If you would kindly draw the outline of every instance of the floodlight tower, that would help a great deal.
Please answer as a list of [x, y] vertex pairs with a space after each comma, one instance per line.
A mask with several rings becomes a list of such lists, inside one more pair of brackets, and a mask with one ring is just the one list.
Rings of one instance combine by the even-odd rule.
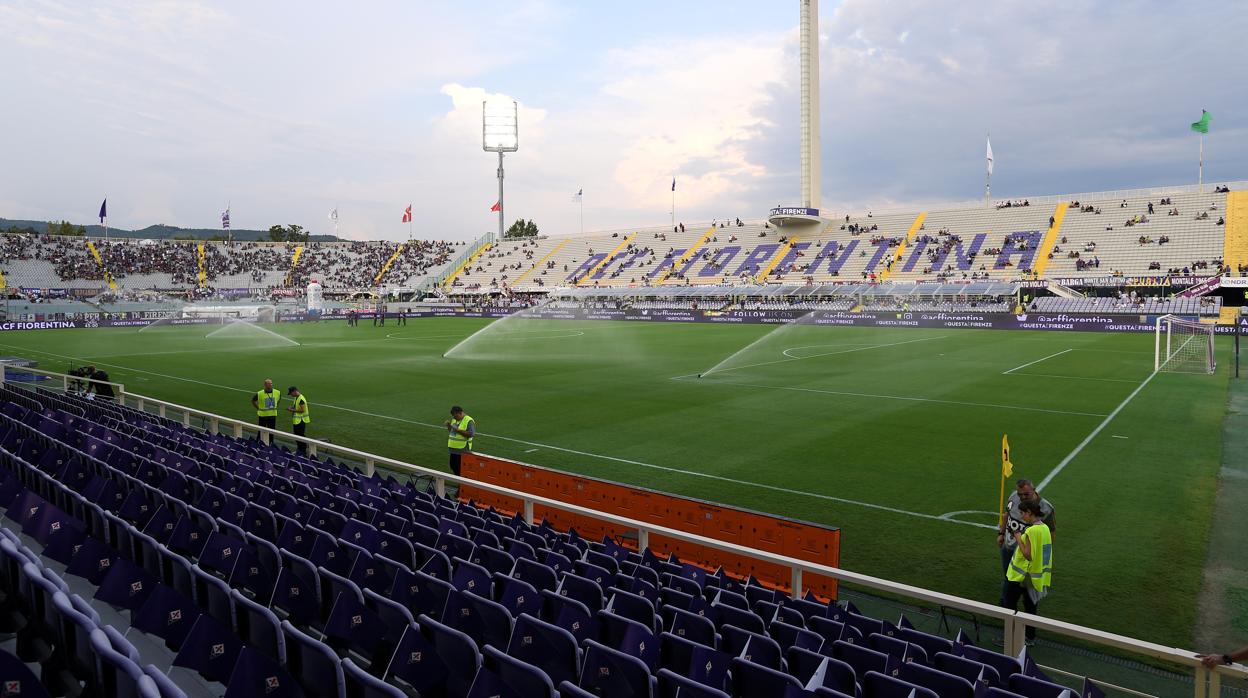
[[799, 24], [800, 34], [800, 84], [801, 206], [772, 208], [769, 218], [772, 224], [779, 226], [822, 223], [820, 216], [821, 194], [821, 160], [819, 66], [820, 59], [819, 40], [818, 0], [799, 0], [800, 20]]
[[483, 150], [487, 152], [496, 152], [498, 156], [497, 176], [498, 180], [498, 240], [504, 237], [504, 153], [518, 151], [518, 106], [514, 100], [510, 105], [483, 101]]

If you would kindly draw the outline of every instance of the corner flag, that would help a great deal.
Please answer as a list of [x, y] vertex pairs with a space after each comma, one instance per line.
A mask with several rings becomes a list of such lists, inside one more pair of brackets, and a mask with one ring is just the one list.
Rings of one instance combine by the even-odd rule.
[[1005, 517], [1004, 509], [1005, 499], [1005, 480], [1013, 474], [1013, 466], [1010, 455], [1010, 450], [1008, 440], [1008, 435], [1003, 434], [1001, 451], [1002, 457], [1002, 464], [1000, 481], [999, 500], [999, 525], [1004, 527]]

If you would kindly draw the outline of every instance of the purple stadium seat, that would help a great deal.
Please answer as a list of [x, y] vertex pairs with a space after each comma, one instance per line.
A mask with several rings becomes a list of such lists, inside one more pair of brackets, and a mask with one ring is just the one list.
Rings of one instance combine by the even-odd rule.
[[437, 695], [444, 693], [449, 672], [446, 665], [431, 642], [425, 638], [418, 624], [412, 624], [405, 631], [394, 653], [384, 675], [387, 680], [396, 680], [412, 688], [419, 694]]
[[796, 678], [771, 668], [754, 663], [738, 656], [731, 661], [731, 673], [732, 693], [733, 697], [756, 696], [784, 696], [787, 690], [803, 688]]
[[939, 670], [911, 662], [902, 664], [898, 672], [897, 678], [912, 684], [926, 688], [934, 692], [941, 698], [974, 698], [975, 690], [974, 685], [965, 679]]
[[243, 647], [239, 653], [227, 685], [225, 698], [252, 698], [256, 696], [264, 696], [268, 698], [304, 698], [304, 693], [295, 678], [276, 662], [251, 648]]
[[721, 638], [720, 649], [731, 656], [739, 657], [755, 664], [779, 671], [784, 671], [783, 653], [780, 646], [774, 640], [769, 637], [744, 630], [731, 625], [723, 625], [721, 629]]
[[152, 591], [145, 602], [135, 613], [132, 620], [132, 627], [149, 634], [163, 639], [168, 647], [176, 652], [181, 646], [201, 612], [192, 601], [165, 584], [158, 584]]
[[872, 671], [866, 674], [863, 681], [863, 698], [938, 698], [936, 693], [928, 689], [882, 673]]
[[463, 633], [423, 615], [416, 619], [420, 629], [433, 646], [447, 668], [447, 692], [452, 695], [465, 695], [482, 664], [481, 656], [474, 641]]
[[576, 639], [569, 631], [524, 613], [518, 617], [506, 651], [509, 656], [540, 669], [556, 684], [566, 681], [573, 681], [577, 677], [580, 664], [581, 652]]
[[[557, 698], [554, 684], [549, 676], [538, 667], [510, 656], [490, 645], [483, 647], [483, 668], [497, 677], [499, 681], [519, 696], [526, 698]], [[479, 672], [477, 681], [481, 681], [481, 677], [484, 672]]]
[[520, 614], [525, 613], [535, 616], [540, 616], [542, 607], [542, 600], [538, 591], [531, 585], [519, 579], [497, 573], [493, 575], [496, 600], [508, 610], [513, 618], [517, 618]]
[[344, 658], [341, 663], [344, 680], [345, 694], [346, 698], [406, 698], [406, 694], [402, 690], [371, 675], [359, 667], [349, 658]]
[[303, 633], [284, 621], [280, 627], [285, 637], [287, 657], [286, 668], [303, 690], [304, 694], [310, 698], [339, 698], [346, 691], [342, 671], [338, 657], [327, 645]]
[[584, 642], [585, 650], [584, 662], [578, 684], [582, 688], [604, 698], [629, 698], [638, 697], [647, 698], [653, 696], [656, 683], [649, 670], [643, 661], [631, 655], [612, 649], [592, 640], [588, 640]]

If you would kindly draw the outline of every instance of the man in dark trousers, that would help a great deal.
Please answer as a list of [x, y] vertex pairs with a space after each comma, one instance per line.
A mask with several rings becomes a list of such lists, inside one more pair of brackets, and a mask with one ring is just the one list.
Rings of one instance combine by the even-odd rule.
[[252, 395], [251, 400], [252, 406], [256, 409], [259, 426], [276, 430], [276, 422], [278, 411], [278, 404], [280, 400], [280, 392], [274, 389], [272, 379], [264, 379], [263, 389]]
[[[301, 437], [306, 435], [306, 429], [311, 420], [307, 400], [295, 386], [290, 386], [288, 390], [288, 396], [293, 397], [294, 405], [286, 409], [292, 416], [292, 429], [294, 434]], [[306, 454], [307, 446], [305, 442], [299, 441], [297, 445], [298, 454]]]
[[456, 405], [451, 408], [451, 419], [444, 422], [448, 432], [448, 445], [450, 469], [454, 475], [459, 476], [461, 471], [461, 458], [462, 454], [471, 452], [475, 433], [475, 420], [466, 414], [461, 406]]

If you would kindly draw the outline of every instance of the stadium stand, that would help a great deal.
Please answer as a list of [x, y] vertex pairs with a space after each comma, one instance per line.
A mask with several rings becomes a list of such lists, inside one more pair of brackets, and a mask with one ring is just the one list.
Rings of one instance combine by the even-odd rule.
[[1084, 200], [946, 210], [848, 216], [801, 240], [762, 223], [731, 222], [610, 232], [579, 237], [552, 237], [503, 242], [475, 260], [453, 282], [454, 293], [496, 290], [539, 291], [561, 286], [594, 287], [779, 282], [816, 284], [849, 281], [921, 281], [1026, 280], [1039, 272], [1048, 279], [1159, 274], [1212, 275], [1222, 266], [1228, 193], [1160, 192], [1123, 199], [1094, 194]]
[[863, 615], [852, 605], [802, 598], [606, 542], [600, 543], [422, 491], [413, 484], [361, 473], [262, 442], [202, 433], [176, 422], [126, 407], [25, 388], [1, 387], [0, 400], [0, 498], [8, 505], [0, 532], [0, 619], [15, 643], [0, 646], [0, 679], [24, 681], [35, 695], [144, 696], [253, 695], [353, 697], [426, 695], [613, 696], [707, 695], [912, 696], [971, 695], [969, 677], [1001, 695], [1059, 695], [1065, 690], [1011, 656], [915, 630], [903, 615], [897, 625]]
[[1132, 297], [1126, 295], [1116, 298], [1086, 298], [1078, 299], [1047, 297], [1035, 299], [1028, 307], [1030, 311], [1053, 313], [1081, 313], [1155, 315], [1171, 314], [1219, 317], [1222, 309], [1222, 299], [1218, 297], [1192, 298], [1166, 298]]
[[[386, 265], [385, 284], [412, 287], [443, 272], [459, 244], [439, 241], [316, 243], [301, 246], [293, 243], [204, 243], [156, 240], [90, 240], [82, 238], [15, 235], [5, 235], [0, 246], [0, 260], [8, 286], [39, 288], [100, 288], [104, 283], [106, 270], [122, 289], [162, 289], [193, 288], [205, 284], [220, 288], [269, 288], [287, 285], [304, 286], [309, 278], [323, 279], [329, 288], [367, 288], [375, 285], [379, 274]], [[88, 242], [100, 252], [102, 264], [95, 261], [88, 248]]]

